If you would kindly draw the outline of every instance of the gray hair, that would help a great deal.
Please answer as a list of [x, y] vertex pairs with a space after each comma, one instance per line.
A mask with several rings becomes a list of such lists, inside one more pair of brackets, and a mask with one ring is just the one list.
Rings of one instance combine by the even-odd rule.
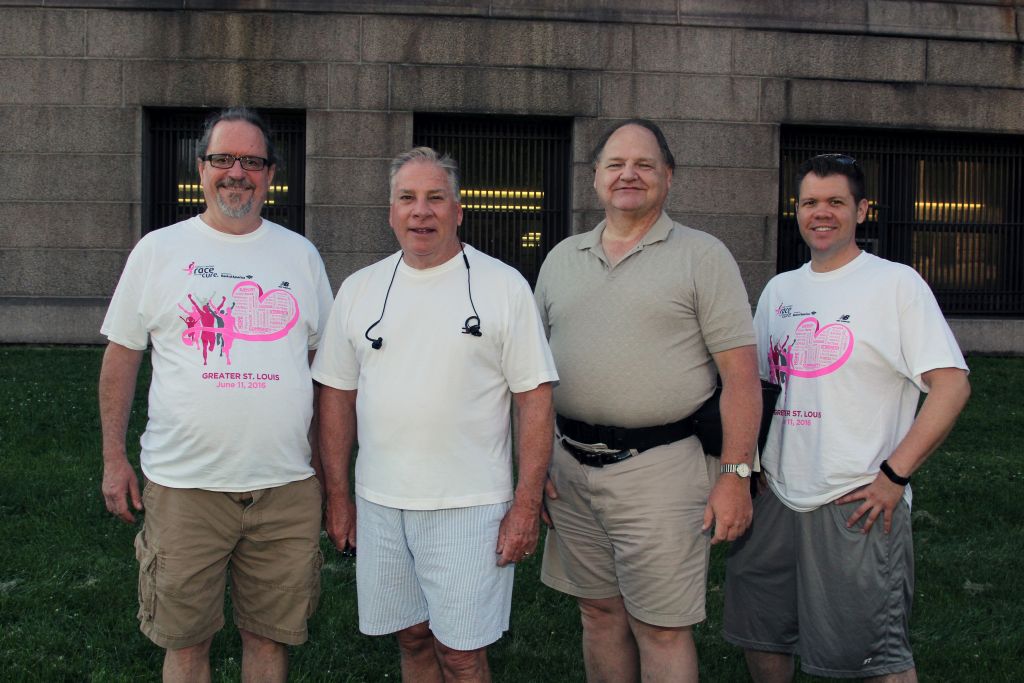
[[214, 127], [219, 123], [225, 121], [244, 121], [258, 128], [263, 136], [268, 164], [272, 166], [278, 166], [280, 162], [267, 125], [257, 112], [244, 106], [225, 108], [209, 116], [204, 123], [203, 133], [197, 144], [197, 157], [202, 159], [206, 156], [209, 143]]
[[390, 191], [390, 201], [393, 202], [395, 198], [395, 180], [398, 173], [406, 164], [414, 162], [426, 162], [434, 164], [444, 171], [447, 177], [453, 197], [457, 203], [460, 199], [460, 183], [458, 163], [447, 154], [442, 155], [430, 147], [420, 146], [411, 149], [398, 155], [391, 161], [389, 177]]

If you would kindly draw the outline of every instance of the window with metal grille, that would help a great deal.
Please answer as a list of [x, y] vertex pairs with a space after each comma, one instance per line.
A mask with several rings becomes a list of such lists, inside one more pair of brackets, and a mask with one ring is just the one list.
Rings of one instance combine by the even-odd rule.
[[[196, 146], [202, 134], [204, 121], [215, 109], [146, 109], [143, 157], [143, 178], [144, 232], [164, 227], [201, 213], [206, 207], [196, 164]], [[262, 213], [264, 217], [301, 234], [304, 228], [305, 112], [260, 110], [260, 114], [267, 123], [280, 158]]]
[[858, 227], [857, 241], [865, 250], [914, 267], [930, 285], [946, 315], [1012, 317], [1024, 314], [1024, 137], [931, 132], [833, 129], [816, 127], [782, 127], [781, 142], [778, 271], [790, 270], [809, 260], [809, 251], [800, 238], [795, 215], [795, 172], [800, 163], [815, 154], [837, 152], [855, 156], [865, 174], [866, 193], [871, 205], [866, 223]]
[[461, 235], [465, 242], [517, 268], [530, 283], [534, 285], [542, 261], [550, 249], [568, 234], [571, 201], [570, 188], [571, 122], [565, 119], [537, 118], [515, 118], [428, 114], [417, 114], [414, 118], [414, 143], [431, 147], [454, 158], [459, 163], [461, 174], [461, 198], [464, 215]]

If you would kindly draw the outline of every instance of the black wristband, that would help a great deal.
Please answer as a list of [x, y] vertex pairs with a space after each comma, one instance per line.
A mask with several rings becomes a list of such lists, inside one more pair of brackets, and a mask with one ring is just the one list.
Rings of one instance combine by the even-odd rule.
[[903, 477], [896, 474], [886, 460], [883, 460], [880, 464], [880, 469], [886, 476], [889, 480], [898, 485], [905, 486], [910, 483], [910, 477]]

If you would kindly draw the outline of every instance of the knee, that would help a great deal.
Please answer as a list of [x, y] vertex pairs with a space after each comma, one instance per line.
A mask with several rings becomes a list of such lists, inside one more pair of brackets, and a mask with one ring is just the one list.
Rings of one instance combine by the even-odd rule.
[[486, 648], [466, 651], [462, 650], [455, 650], [444, 645], [438, 641], [435, 641], [437, 654], [447, 678], [458, 680], [470, 679], [475, 680], [481, 678], [482, 673], [487, 670], [486, 659]]
[[[238, 629], [241, 637], [243, 650], [255, 652], [270, 649], [277, 649], [286, 647], [283, 644], [261, 635], [249, 631], [244, 629]], [[206, 647], [209, 648], [209, 642]]]
[[602, 599], [578, 599], [583, 629], [590, 631], [604, 631], [620, 629], [628, 629], [628, 617], [621, 597]]
[[661, 627], [633, 620], [631, 626], [637, 640], [641, 647], [650, 648], [667, 648], [674, 649], [680, 646], [689, 646], [693, 641], [693, 634], [692, 627]]
[[407, 655], [416, 655], [424, 652], [433, 650], [435, 642], [433, 635], [426, 623], [420, 623], [397, 632], [396, 637], [400, 650]]

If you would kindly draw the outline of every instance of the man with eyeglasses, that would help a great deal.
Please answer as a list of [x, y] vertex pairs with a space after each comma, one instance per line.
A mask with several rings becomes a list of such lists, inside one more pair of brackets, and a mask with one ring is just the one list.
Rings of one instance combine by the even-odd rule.
[[[145, 522], [134, 543], [139, 567], [139, 618], [141, 631], [164, 650], [164, 681], [210, 680], [209, 650], [213, 636], [223, 626], [224, 590], [230, 575], [234, 620], [242, 637], [242, 679], [284, 681], [287, 676], [287, 647], [307, 640], [307, 621], [319, 600], [321, 556], [319, 546], [322, 494], [316, 475], [320, 465], [308, 438], [314, 411], [314, 394], [309, 365], [331, 308], [332, 294], [321, 258], [307, 239], [260, 217], [276, 167], [275, 149], [265, 124], [252, 110], [231, 107], [209, 118], [199, 144], [197, 164], [206, 205], [203, 214], [147, 234], [132, 250], [101, 329], [108, 339], [99, 381], [104, 467], [102, 490], [108, 511], [128, 523], [136, 521], [133, 512], [145, 511]], [[151, 342], [153, 368], [146, 429], [141, 439], [141, 464], [146, 482], [140, 496], [139, 480], [126, 455], [126, 434], [140, 361]]]
[[[907, 628], [913, 593], [913, 555], [910, 516], [910, 478], [950, 432], [970, 393], [965, 361], [929, 287], [913, 269], [861, 251], [855, 240], [856, 226], [865, 221], [869, 208], [862, 169], [851, 156], [827, 154], [810, 158], [797, 169], [796, 215], [800, 233], [812, 253], [809, 264], [772, 278], [761, 295], [755, 316], [761, 376], [783, 387], [761, 462], [765, 484], [754, 502], [754, 520], [748, 533], [730, 547], [725, 588], [724, 637], [744, 649], [750, 674], [756, 683], [779, 683], [793, 680], [796, 654], [805, 673], [820, 676], [894, 682], [917, 681]], [[914, 416], [922, 390], [928, 395]]]
[[[535, 293], [561, 379], [554, 393], [558, 429], [545, 503], [553, 525], [545, 541], [542, 582], [576, 597], [582, 616], [584, 660], [588, 682], [696, 682], [699, 670], [692, 625], [703, 621], [710, 544], [737, 538], [751, 521], [749, 482], [761, 404], [749, 302], [737, 266], [725, 245], [710, 235], [676, 223], [664, 211], [676, 164], [662, 131], [651, 121], [639, 119], [617, 123], [599, 140], [592, 155], [595, 188], [606, 218], [590, 232], [568, 238], [553, 249], [542, 266]], [[693, 413], [715, 393], [716, 375], [721, 375], [722, 450], [719, 457], [707, 455], [694, 430]]]

